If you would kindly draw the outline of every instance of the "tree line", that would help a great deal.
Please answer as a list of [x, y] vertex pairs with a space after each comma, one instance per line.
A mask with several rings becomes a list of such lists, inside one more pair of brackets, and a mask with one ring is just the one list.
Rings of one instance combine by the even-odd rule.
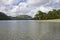
[[46, 20], [50, 19], [48, 20], [53, 19], [60, 19], [60, 9], [58, 10], [53, 9], [55, 10], [51, 11], [47, 12], [49, 13], [45, 13], [41, 11], [39, 11], [37, 12], [33, 19], [36, 20]]
[[0, 13], [0, 20], [45, 20], [56, 19], [60, 19], [60, 9], [58, 10], [53, 9], [55, 10], [51, 11], [50, 11], [47, 13], [40, 11], [39, 11], [35, 14], [33, 18], [31, 16], [25, 15], [20, 15], [15, 17], [7, 16], [5, 13], [1, 12]]

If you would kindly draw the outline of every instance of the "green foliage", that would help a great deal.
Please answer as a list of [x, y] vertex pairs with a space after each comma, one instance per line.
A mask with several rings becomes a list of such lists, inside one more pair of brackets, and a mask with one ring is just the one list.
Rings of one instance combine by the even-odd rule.
[[38, 12], [35, 16], [34, 19], [38, 20], [36, 19], [41, 20], [47, 19], [47, 14], [43, 12], [39, 11]]
[[60, 10], [55, 10], [55, 9], [52, 11], [48, 11], [50, 12], [46, 13], [39, 11], [38, 12], [35, 16], [34, 19], [38, 20], [42, 20], [51, 19], [60, 19]]

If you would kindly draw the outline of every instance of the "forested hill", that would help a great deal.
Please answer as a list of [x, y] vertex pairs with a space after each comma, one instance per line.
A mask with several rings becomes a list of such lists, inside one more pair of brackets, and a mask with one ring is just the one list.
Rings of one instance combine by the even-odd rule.
[[21, 20], [31, 20], [33, 18], [31, 16], [25, 15], [20, 15], [15, 17], [12, 19]]
[[25, 15], [20, 15], [15, 17], [9, 16], [8, 17], [5, 13], [1, 12], [0, 13], [0, 20], [31, 20], [33, 18], [31, 16]]
[[1, 12], [0, 13], [0, 20], [10, 20], [12, 19], [8, 17], [5, 13]]

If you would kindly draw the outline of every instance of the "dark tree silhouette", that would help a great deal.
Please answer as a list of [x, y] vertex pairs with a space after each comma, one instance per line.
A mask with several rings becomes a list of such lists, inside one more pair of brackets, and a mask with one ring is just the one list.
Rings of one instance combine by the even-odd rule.
[[5, 13], [1, 12], [0, 13], [0, 20], [11, 20]]

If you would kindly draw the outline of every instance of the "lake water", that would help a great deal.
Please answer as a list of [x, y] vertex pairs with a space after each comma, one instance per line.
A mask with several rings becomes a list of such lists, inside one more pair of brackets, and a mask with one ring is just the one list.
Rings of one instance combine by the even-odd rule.
[[60, 40], [60, 22], [46, 22], [36, 21], [32, 20], [34, 21], [30, 20], [26, 20], [25, 21], [23, 20], [18, 21], [20, 20], [17, 21], [15, 20], [8, 21], [10, 20], [6, 21], [0, 21], [0, 40]]

